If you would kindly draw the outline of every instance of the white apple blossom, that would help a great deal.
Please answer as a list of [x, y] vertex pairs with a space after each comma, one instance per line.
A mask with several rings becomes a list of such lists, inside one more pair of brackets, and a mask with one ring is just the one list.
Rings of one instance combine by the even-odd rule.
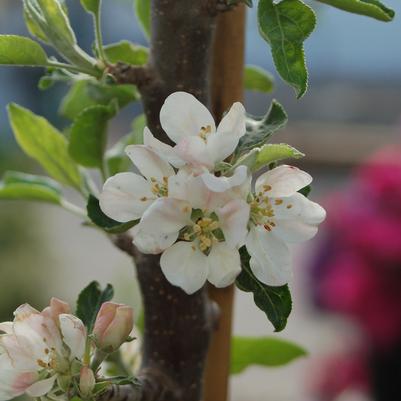
[[69, 305], [53, 297], [50, 307], [40, 312], [25, 303], [14, 312], [15, 317], [14, 322], [0, 323], [0, 375], [0, 400], [7, 400], [25, 393], [32, 397], [41, 397], [52, 391], [58, 375], [68, 371], [75, 358], [81, 359], [84, 352], [86, 337], [86, 330], [82, 322], [70, 313]]
[[309, 200], [297, 191], [312, 183], [312, 176], [292, 166], [282, 165], [263, 174], [257, 179], [255, 187], [255, 195], [250, 202], [251, 211], [250, 228], [246, 241], [247, 250], [251, 257], [250, 266], [256, 278], [267, 285], [280, 286], [288, 283], [291, 277], [291, 263], [290, 252], [287, 244], [310, 240], [317, 232], [318, 226], [325, 218], [326, 214], [324, 209], [316, 203]]
[[213, 117], [207, 108], [192, 95], [185, 92], [176, 92], [168, 96], [160, 112], [160, 122], [163, 129], [176, 146], [172, 147], [154, 138], [149, 129], [145, 129], [144, 136], [144, 143], [176, 167], [188, 166], [195, 171], [201, 171], [205, 169], [213, 171], [216, 164], [224, 160], [233, 153], [241, 137], [246, 133], [245, 110], [241, 103], [236, 102], [223, 118], [217, 128]]

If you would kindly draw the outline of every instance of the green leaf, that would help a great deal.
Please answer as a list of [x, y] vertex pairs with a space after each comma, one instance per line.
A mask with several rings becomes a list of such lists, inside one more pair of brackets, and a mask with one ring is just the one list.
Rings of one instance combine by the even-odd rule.
[[151, 35], [151, 0], [134, 0], [134, 6], [137, 19], [146, 37], [149, 39]]
[[289, 341], [273, 337], [235, 337], [232, 339], [231, 354], [231, 374], [238, 374], [242, 372], [247, 368], [254, 365], [269, 367], [283, 366], [299, 358], [307, 355], [306, 350], [296, 344]]
[[273, 100], [271, 105], [265, 116], [260, 119], [248, 116], [247, 121], [247, 132], [240, 140], [235, 153], [236, 157], [255, 148], [264, 145], [272, 134], [286, 125], [288, 118], [282, 106], [277, 101]]
[[9, 65], [32, 66], [45, 66], [47, 63], [47, 55], [40, 45], [29, 38], [15, 35], [0, 35], [0, 64]]
[[96, 62], [79, 47], [74, 33], [72, 29], [65, 9], [59, 0], [23, 0], [25, 18], [28, 28], [32, 34], [50, 44], [67, 60], [73, 64], [86, 70], [90, 73], [96, 74], [97, 72], [94, 66]]
[[272, 0], [260, 0], [258, 7], [258, 19], [259, 29], [262, 37], [270, 44], [275, 65], [281, 77], [295, 89], [298, 98], [302, 97], [307, 88], [308, 75], [305, 62], [303, 43], [314, 30], [316, 23], [316, 18], [312, 9], [300, 0], [286, 0], [276, 3]]
[[286, 327], [287, 321], [292, 309], [292, 303], [290, 291], [288, 285], [277, 287], [268, 286], [262, 283], [255, 277], [250, 268], [249, 263], [250, 257], [245, 247], [240, 248], [242, 271], [236, 281], [237, 287], [241, 290], [247, 292], [252, 292], [256, 306], [264, 312], [269, 320], [273, 325], [276, 332], [282, 331]]
[[111, 300], [114, 295], [114, 291], [112, 286], [109, 283], [103, 291], [100, 286], [100, 285], [97, 281], [93, 281], [81, 292], [78, 298], [76, 316], [80, 318], [88, 330], [88, 334], [92, 332], [95, 321], [100, 308], [103, 303]]
[[91, 106], [100, 105], [108, 106], [115, 98], [118, 103], [119, 110], [129, 103], [140, 98], [137, 91], [133, 85], [123, 84], [125, 85], [111, 85], [103, 84], [94, 80], [80, 80], [73, 84], [73, 85], [65, 97], [60, 107], [60, 112], [63, 116], [73, 120], [85, 109]]
[[98, 199], [91, 194], [88, 201], [87, 208], [88, 216], [93, 223], [97, 226], [103, 229], [108, 233], [112, 234], [116, 234], [125, 232], [137, 224], [139, 220], [124, 223], [118, 222], [110, 218], [104, 214], [100, 207]]
[[308, 197], [312, 190], [312, 189], [311, 185], [309, 185], [305, 187], [298, 191], [300, 193], [306, 197]]
[[244, 76], [244, 85], [246, 90], [256, 91], [264, 93], [269, 93], [273, 90], [274, 86], [274, 80], [272, 75], [268, 72], [262, 68], [255, 66], [249, 65], [245, 67]]
[[34, 159], [55, 179], [61, 183], [75, 188], [79, 190], [81, 186], [81, 176], [77, 166], [68, 153], [68, 144], [66, 138], [44, 118], [36, 115], [30, 111], [15, 104], [10, 104], [8, 108], [11, 125], [16, 139], [18, 143], [25, 153]]
[[71, 128], [69, 148], [69, 153], [76, 162], [83, 166], [91, 168], [103, 168], [103, 158], [107, 143], [107, 131], [109, 119], [113, 117], [113, 111], [110, 106], [96, 105], [87, 108], [82, 111], [75, 120]]
[[2, 183], [0, 181], [0, 199], [7, 200], [22, 200], [41, 201], [60, 205], [62, 202], [61, 189], [58, 183], [47, 177], [32, 175], [19, 172], [9, 171], [4, 174]]
[[146, 118], [144, 114], [141, 114], [134, 119], [132, 125], [132, 132], [128, 134], [122, 138], [111, 148], [106, 152], [106, 158], [110, 174], [114, 175], [120, 172], [127, 171], [132, 164], [126, 154], [125, 149], [128, 145], [143, 144], [143, 132], [146, 125]]
[[349, 12], [366, 16], [374, 18], [378, 20], [387, 22], [392, 21], [395, 15], [394, 11], [386, 6], [378, 0], [318, 0], [318, 1]]
[[147, 63], [149, 56], [149, 49], [145, 47], [138, 45], [132, 43], [128, 41], [120, 41], [120, 42], [103, 47], [108, 60], [112, 63], [116, 63], [121, 62], [126, 64], [135, 65], [143, 65]]
[[265, 144], [259, 151], [256, 160], [255, 164], [251, 170], [256, 171], [265, 166], [273, 162], [276, 162], [284, 159], [293, 158], [298, 159], [304, 157], [305, 155], [296, 149], [287, 144]]
[[90, 12], [96, 15], [99, 13], [101, 2], [101, 0], [80, 0], [82, 5], [87, 12]]

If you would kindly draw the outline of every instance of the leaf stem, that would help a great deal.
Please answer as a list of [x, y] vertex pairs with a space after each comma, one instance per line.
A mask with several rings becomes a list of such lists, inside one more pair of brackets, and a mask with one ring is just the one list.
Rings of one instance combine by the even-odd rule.
[[97, 78], [99, 77], [99, 73], [97, 73], [93, 68], [93, 70], [80, 67], [70, 64], [54, 61], [47, 60], [45, 67], [50, 67], [64, 69], [73, 72], [78, 73], [82, 73], [93, 76]]
[[94, 14], [95, 32], [98, 54], [101, 60], [106, 64], [107, 64], [107, 59], [103, 46], [103, 40], [101, 28], [101, 7], [100, 5], [98, 12]]
[[68, 211], [80, 217], [87, 217], [87, 214], [85, 210], [74, 204], [64, 199], [62, 199], [61, 204], [62, 207]]

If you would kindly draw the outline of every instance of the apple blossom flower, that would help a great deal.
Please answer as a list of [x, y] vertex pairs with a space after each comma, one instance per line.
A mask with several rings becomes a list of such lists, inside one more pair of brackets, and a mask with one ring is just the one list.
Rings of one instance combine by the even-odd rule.
[[132, 308], [128, 306], [111, 302], [104, 302], [102, 305], [98, 313], [93, 330], [93, 334], [97, 347], [103, 351], [108, 353], [116, 351], [123, 343], [127, 341], [133, 328], [134, 321]]
[[77, 358], [81, 359], [84, 351], [82, 345], [86, 339], [86, 330], [82, 322], [78, 318], [62, 312], [70, 311], [68, 305], [58, 299], [52, 299], [50, 307], [41, 312], [38, 311], [27, 304], [20, 306], [14, 313], [14, 322], [0, 323], [0, 374], [0, 400], [6, 400], [16, 397], [25, 393], [32, 397], [40, 397], [49, 393], [55, 385], [58, 375], [66, 373], [69, 369], [72, 362]]
[[149, 129], [145, 129], [144, 136], [144, 143], [176, 167], [181, 167], [186, 164], [196, 171], [208, 170], [213, 171], [216, 164], [224, 160], [233, 153], [241, 137], [246, 133], [245, 110], [241, 103], [236, 102], [223, 118], [217, 128], [213, 117], [207, 108], [192, 95], [185, 92], [175, 92], [166, 98], [165, 102], [160, 111], [160, 123], [167, 135], [177, 146], [172, 147], [154, 138]]
[[282, 165], [264, 173], [256, 180], [255, 189], [256, 194], [250, 202], [251, 213], [249, 234], [246, 239], [246, 247], [251, 257], [250, 266], [256, 278], [267, 285], [280, 286], [288, 283], [291, 276], [291, 266], [290, 253], [287, 243], [295, 243], [311, 239], [317, 232], [318, 226], [325, 218], [326, 214], [324, 209], [319, 205], [309, 200], [297, 191], [312, 183], [312, 176], [292, 166]]

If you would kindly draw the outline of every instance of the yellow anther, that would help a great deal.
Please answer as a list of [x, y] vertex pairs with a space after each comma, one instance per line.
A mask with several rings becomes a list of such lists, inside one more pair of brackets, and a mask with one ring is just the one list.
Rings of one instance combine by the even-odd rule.
[[283, 202], [284, 201], [280, 199], [276, 199], [275, 201], [275, 205], [281, 205]]
[[287, 209], [291, 209], [293, 206], [294, 205], [291, 204], [287, 205]]
[[263, 185], [264, 192], [265, 191], [269, 191], [273, 188], [269, 185]]

